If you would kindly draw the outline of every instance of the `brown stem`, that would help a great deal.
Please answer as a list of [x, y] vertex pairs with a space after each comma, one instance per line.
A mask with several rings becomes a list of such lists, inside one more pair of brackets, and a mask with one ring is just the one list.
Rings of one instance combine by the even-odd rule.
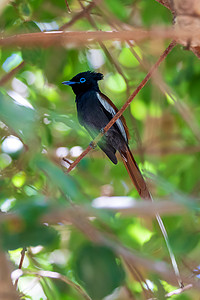
[[65, 0], [66, 6], [69, 14], [70, 12], [71, 14], [71, 9], [70, 8], [67, 0]]
[[199, 33], [188, 31], [175, 30], [171, 28], [167, 29], [151, 29], [153, 30], [136, 29], [132, 28], [127, 30], [113, 31], [69, 31], [65, 32], [61, 31], [47, 32], [38, 32], [14, 35], [5, 37], [1, 35], [0, 40], [0, 46], [5, 47], [24, 47], [29, 48], [38, 46], [41, 47], [48, 47], [53, 46], [57, 47], [62, 46], [66, 47], [68, 44], [72, 45], [72, 42], [75, 48], [78, 45], [83, 45], [100, 41], [113, 40], [118, 40], [122, 41], [133, 40], [139, 42], [149, 39], [156, 40], [160, 39], [163, 40], [168, 38], [179, 39], [194, 39], [192, 38], [200, 39]]
[[78, 13], [67, 23], [60, 27], [60, 30], [64, 30], [71, 26], [84, 16], [84, 15], [92, 10], [101, 0], [92, 1], [85, 9], [86, 10], [83, 10], [79, 13]]
[[24, 61], [22, 62], [16, 67], [0, 79], [0, 86], [2, 86], [14, 76], [18, 71], [24, 67], [25, 63]]
[[[23, 248], [21, 252], [21, 257], [18, 269], [22, 269], [23, 262], [25, 257], [25, 253], [27, 249], [25, 248]], [[19, 278], [17, 278], [14, 285], [15, 285], [16, 290], [17, 288]]]

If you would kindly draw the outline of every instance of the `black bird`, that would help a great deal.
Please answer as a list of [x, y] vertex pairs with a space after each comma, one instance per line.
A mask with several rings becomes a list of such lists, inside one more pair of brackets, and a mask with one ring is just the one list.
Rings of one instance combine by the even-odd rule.
[[[108, 97], [101, 92], [98, 85], [98, 81], [103, 79], [103, 74], [89, 71], [76, 74], [71, 80], [62, 82], [65, 85], [71, 86], [76, 96], [76, 103], [78, 115], [78, 119], [81, 125], [84, 126], [89, 133], [93, 138], [106, 126], [116, 113], [118, 110], [117, 108]], [[105, 134], [98, 145], [115, 165], [117, 162], [116, 151], [119, 151], [123, 162], [138, 192], [142, 198], [151, 199], [145, 182], [142, 176], [135, 160], [129, 148], [128, 144], [129, 134], [125, 119], [122, 115]]]

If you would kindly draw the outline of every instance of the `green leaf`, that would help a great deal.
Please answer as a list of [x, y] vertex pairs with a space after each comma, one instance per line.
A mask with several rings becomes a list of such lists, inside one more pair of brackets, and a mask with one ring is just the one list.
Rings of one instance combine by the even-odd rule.
[[32, 10], [30, 4], [27, 2], [29, 1], [23, 0], [19, 5], [18, 7], [19, 13], [24, 20], [26, 20], [30, 19], [30, 18], [32, 14]]
[[[26, 49], [28, 48], [22, 48], [21, 52], [22, 54], [22, 56], [25, 62], [30, 64], [32, 65], [36, 65], [41, 68], [44, 66], [45, 58], [45, 54], [44, 50], [38, 47], [34, 47], [36, 48]], [[22, 28], [28, 33], [36, 32], [40, 32], [40, 30], [36, 23], [31, 21], [27, 22], [24, 22]]]
[[106, 85], [112, 92], [116, 93], [120, 93], [125, 92], [126, 88], [126, 84], [124, 79], [119, 73], [115, 73], [115, 74], [109, 76], [106, 81]]
[[196, 232], [196, 233], [189, 232], [186, 228], [179, 228], [181, 229], [177, 229], [169, 234], [169, 241], [172, 248], [176, 253], [182, 254], [191, 252], [197, 245], [199, 242], [200, 234]]
[[21, 216], [23, 220], [25, 220], [27, 224], [32, 224], [37, 222], [39, 217], [48, 211], [48, 206], [44, 196], [42, 195], [37, 195], [35, 196], [27, 197], [27, 198], [20, 200], [22, 201], [17, 201], [13, 209], [12, 208], [12, 212], [14, 212]]
[[123, 284], [125, 274], [121, 264], [117, 259], [115, 255], [111, 250], [107, 248], [102, 246], [98, 246], [87, 244], [81, 248], [79, 252], [76, 257], [75, 264], [75, 270], [77, 278], [83, 285], [90, 295], [94, 300], [99, 300], [112, 292], [116, 288]]
[[27, 226], [24, 228], [13, 227], [5, 225], [3, 225], [1, 230], [2, 242], [1, 240], [2, 245], [1, 245], [3, 249], [8, 250], [13, 250], [18, 248], [22, 248], [32, 246], [39, 246], [37, 245], [49, 246], [58, 243], [59, 237], [57, 231], [51, 227], [49, 227], [42, 225], [36, 225], [36, 224], [33, 226]]
[[125, 6], [123, 1], [121, 0], [111, 0], [107, 1], [104, 1], [105, 5], [108, 7], [111, 12], [121, 20], [123, 21], [127, 20], [128, 14]]
[[[131, 51], [130, 48], [123, 48], [119, 56], [119, 62], [124, 66], [128, 68], [134, 68], [138, 66], [139, 65], [140, 65], [139, 61], [137, 60]], [[134, 47], [134, 50], [137, 51], [137, 52], [141, 59], [141, 54], [139, 48], [135, 49], [137, 47]]]
[[10, 97], [7, 95], [3, 95], [0, 91], [0, 120], [13, 130], [25, 143], [28, 143], [29, 141], [33, 142], [36, 133], [35, 130], [35, 126], [37, 122], [36, 112], [32, 109], [19, 105]]
[[37, 167], [43, 171], [50, 179], [52, 183], [53, 184], [57, 186], [62, 192], [66, 196], [73, 201], [79, 203], [83, 201], [87, 201], [84, 195], [81, 193], [80, 188], [74, 180], [68, 175], [64, 174], [64, 172], [51, 162], [49, 161], [45, 158], [40, 155], [37, 155], [35, 159], [35, 163]]

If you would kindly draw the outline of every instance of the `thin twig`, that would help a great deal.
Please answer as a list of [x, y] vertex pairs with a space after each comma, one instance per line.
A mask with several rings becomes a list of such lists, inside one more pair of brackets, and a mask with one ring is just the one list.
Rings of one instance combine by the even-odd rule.
[[[122, 70], [120, 66], [114, 57], [112, 56], [107, 48], [103, 42], [99, 42], [100, 47], [101, 47], [108, 59], [108, 61], [109, 61], [113, 64], [117, 71], [123, 78], [126, 84], [127, 95], [128, 93], [129, 95], [129, 84], [127, 79]], [[98, 27], [95, 22], [91, 15], [90, 15], [88, 11], [86, 13], [86, 18], [87, 18], [89, 23], [97, 30], [98, 30]], [[81, 1], [79, 0], [79, 3], [82, 9], [84, 10], [86, 9], [83, 5]]]
[[69, 27], [71, 26], [84, 16], [87, 12], [89, 12], [99, 3], [100, 3], [101, 0], [92, 1], [86, 8], [83, 12], [83, 10], [79, 13], [76, 14], [69, 22], [65, 24], [60, 27], [60, 30], [65, 30]]
[[[195, 137], [200, 141], [200, 131], [199, 126], [196, 120], [194, 120], [194, 116], [187, 105], [181, 101], [175, 98], [169, 87], [167, 85], [163, 80], [161, 75], [157, 70], [152, 79], [153, 79], [155, 84], [160, 88], [161, 92], [165, 95], [167, 94], [171, 99], [174, 103], [174, 105], [177, 110], [182, 117], [183, 119], [191, 130]], [[145, 61], [140, 59], [139, 55], [138, 55], [132, 47], [132, 46], [129, 40], [127, 42], [131, 48], [130, 49], [130, 50], [141, 65], [144, 69], [147, 69], [149, 64]]]
[[0, 86], [2, 86], [14, 76], [18, 71], [24, 67], [25, 63], [24, 61], [22, 62], [18, 65], [18, 66], [13, 69], [8, 73], [0, 79]]
[[185, 286], [184, 287], [173, 291], [165, 295], [166, 298], [170, 297], [174, 295], [179, 295], [184, 292], [192, 288], [194, 286], [191, 284], [189, 284]]
[[64, 157], [61, 159], [70, 165], [73, 163], [71, 162], [65, 157]]
[[65, 0], [66, 5], [67, 7], [68, 13], [71, 13], [71, 9], [70, 8], [67, 0]]
[[[20, 269], [21, 271], [23, 263], [25, 256], [25, 252], [28, 250], [25, 248], [23, 248], [21, 252], [21, 257], [18, 269]], [[17, 278], [14, 285], [17, 291], [17, 287], [19, 278]]]
[[68, 278], [68, 277], [61, 274], [57, 272], [47, 271], [42, 270], [35, 272], [29, 271], [25, 271], [21, 274], [19, 275], [32, 275], [42, 277], [46, 277], [54, 279], [59, 279], [69, 285], [73, 288], [77, 290], [81, 296], [82, 295], [85, 299], [90, 300], [92, 300], [89, 295], [85, 292], [81, 286], [75, 283]]
[[149, 80], [154, 72], [158, 67], [160, 64], [166, 57], [176, 44], [176, 42], [172, 41], [165, 51], [163, 53], [158, 60], [153, 66], [145, 77], [135, 90], [131, 95], [126, 102], [122, 107], [111, 120], [104, 128], [104, 129], [103, 133], [99, 133], [99, 135], [93, 140], [92, 145], [93, 146], [89, 145], [76, 160], [72, 163], [68, 169], [68, 173], [87, 155], [94, 146], [96, 146], [102, 137], [111, 127], [123, 113], [127, 108], [139, 92], [145, 85]]
[[[135, 266], [132, 265], [134, 264], [130, 264], [128, 260], [125, 258], [124, 257], [124, 261], [126, 265], [133, 277], [137, 278], [136, 279], [140, 284], [141, 288], [146, 299], [148, 299], [150, 294], [152, 297], [152, 293], [153, 294], [148, 285], [142, 277], [142, 276]], [[144, 284], [145, 284], [148, 290], [146, 290], [145, 286], [144, 288]]]

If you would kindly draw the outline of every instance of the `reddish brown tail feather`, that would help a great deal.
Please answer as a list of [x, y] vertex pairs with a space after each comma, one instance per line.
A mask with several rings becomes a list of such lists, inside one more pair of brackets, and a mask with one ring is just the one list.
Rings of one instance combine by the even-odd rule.
[[[124, 164], [134, 185], [138, 192], [142, 199], [149, 200], [153, 201], [147, 187], [143, 177], [131, 152], [128, 146], [127, 146], [125, 150], [120, 153]], [[159, 214], [157, 212], [156, 214], [156, 218], [158, 222], [160, 228], [165, 240], [170, 256], [173, 268], [177, 278], [179, 284], [182, 288], [183, 284], [182, 281], [176, 260], [174, 255], [170, 246], [168, 236], [165, 227], [161, 218]]]
[[134, 158], [128, 146], [127, 146], [125, 150], [126, 151], [121, 151], [121, 155], [123, 162], [125, 166], [134, 185], [138, 192], [142, 199], [151, 200], [151, 197], [147, 187], [144, 179]]

